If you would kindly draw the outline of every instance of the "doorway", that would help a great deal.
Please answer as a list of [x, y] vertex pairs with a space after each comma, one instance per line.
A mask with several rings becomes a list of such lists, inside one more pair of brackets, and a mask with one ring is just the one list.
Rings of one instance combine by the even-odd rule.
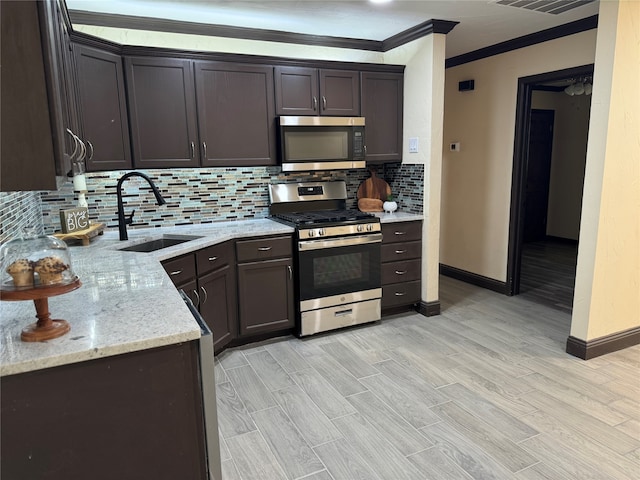
[[521, 293], [522, 262], [525, 243], [538, 239], [543, 242], [548, 238], [547, 228], [549, 189], [549, 177], [550, 153], [554, 123], [559, 121], [549, 113], [532, 108], [532, 97], [534, 90], [541, 86], [573, 78], [593, 75], [593, 64], [520, 78], [518, 82], [518, 88], [513, 168], [507, 268], [507, 293], [512, 296]]

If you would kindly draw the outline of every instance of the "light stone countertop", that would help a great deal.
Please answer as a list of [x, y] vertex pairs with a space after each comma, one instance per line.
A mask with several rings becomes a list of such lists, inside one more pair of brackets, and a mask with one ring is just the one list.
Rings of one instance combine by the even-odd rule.
[[381, 223], [392, 223], [414, 221], [419, 221], [424, 219], [423, 214], [418, 214], [408, 213], [400, 211], [397, 211], [392, 213], [380, 212], [375, 213], [376, 216], [380, 218]]
[[[62, 318], [70, 323], [71, 331], [62, 337], [44, 342], [21, 342], [20, 337], [21, 329], [36, 321], [33, 301], [0, 301], [0, 376], [9, 375], [42, 369], [193, 340], [200, 337], [200, 328], [159, 262], [163, 260], [236, 238], [292, 233], [294, 228], [266, 219], [257, 219], [163, 228], [129, 230], [129, 241], [119, 242], [117, 231], [109, 231], [94, 239], [89, 247], [76, 246], [70, 247], [72, 266], [83, 285], [79, 289], [62, 295], [49, 298], [49, 309], [53, 319]], [[202, 238], [150, 253], [122, 252], [117, 249], [160, 237], [165, 234], [194, 235]]]

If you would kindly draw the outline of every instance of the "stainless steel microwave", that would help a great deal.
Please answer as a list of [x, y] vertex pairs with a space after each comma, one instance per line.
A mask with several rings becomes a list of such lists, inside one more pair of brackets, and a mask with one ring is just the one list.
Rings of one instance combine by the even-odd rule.
[[279, 150], [283, 171], [306, 171], [359, 168], [364, 168], [366, 151], [365, 138], [365, 117], [349, 117], [279, 116]]

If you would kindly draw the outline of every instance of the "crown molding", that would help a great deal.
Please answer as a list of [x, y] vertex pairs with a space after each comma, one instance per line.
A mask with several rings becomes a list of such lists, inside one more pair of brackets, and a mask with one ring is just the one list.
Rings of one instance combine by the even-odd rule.
[[598, 22], [598, 15], [594, 15], [586, 18], [530, 34], [486, 47], [470, 52], [447, 59], [445, 63], [445, 68], [449, 68], [518, 49], [571, 35], [585, 31], [597, 28]]
[[79, 24], [118, 28], [188, 34], [284, 43], [341, 48], [379, 52], [385, 52], [409, 42], [433, 33], [442, 33], [446, 34], [453, 29], [458, 22], [443, 20], [429, 20], [382, 41], [302, 34], [272, 30], [268, 30], [180, 21], [176, 20], [92, 12], [77, 10], [69, 10], [70, 17], [73, 24]]

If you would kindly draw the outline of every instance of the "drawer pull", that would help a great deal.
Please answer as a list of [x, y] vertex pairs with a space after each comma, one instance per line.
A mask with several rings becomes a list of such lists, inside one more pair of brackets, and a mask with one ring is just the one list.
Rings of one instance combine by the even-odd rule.
[[407, 252], [407, 250], [395, 250], [395, 253], [398, 254], [403, 254]]
[[404, 235], [407, 233], [403, 231], [395, 231], [394, 234], [397, 235]]
[[404, 296], [407, 294], [404, 292], [395, 292], [394, 295], [397, 296]]
[[258, 247], [258, 251], [269, 251], [273, 248], [270, 246], [268, 247]]
[[171, 277], [172, 276], [173, 276], [181, 274], [184, 271], [182, 270], [175, 270], [177, 271], [173, 271], [169, 273]]
[[212, 257], [208, 257], [208, 260], [211, 262], [216, 261], [218, 257], [214, 256]]
[[407, 273], [407, 271], [400, 271], [396, 270], [395, 273], [395, 274], [399, 275], [403, 275]]
[[353, 309], [348, 309], [346, 310], [336, 311], [334, 314], [336, 317], [349, 315], [353, 313]]

